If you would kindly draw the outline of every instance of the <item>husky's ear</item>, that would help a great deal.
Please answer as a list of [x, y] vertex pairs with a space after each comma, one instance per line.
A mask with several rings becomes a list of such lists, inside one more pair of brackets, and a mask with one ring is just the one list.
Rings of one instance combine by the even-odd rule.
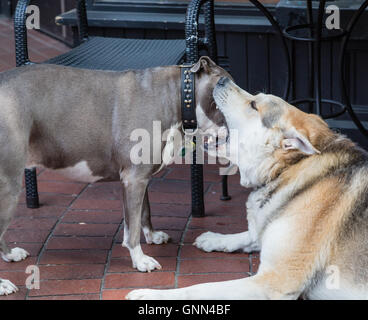
[[305, 136], [299, 132], [293, 127], [285, 132], [284, 133], [285, 139], [282, 140], [282, 148], [285, 150], [298, 150], [306, 154], [310, 155], [315, 154], [319, 154], [320, 152], [321, 151], [317, 150]]
[[204, 70], [205, 72], [209, 73], [211, 67], [216, 66], [216, 64], [207, 56], [202, 56], [198, 61], [191, 69], [192, 74], [193, 73], [196, 73], [200, 71], [200, 70]]

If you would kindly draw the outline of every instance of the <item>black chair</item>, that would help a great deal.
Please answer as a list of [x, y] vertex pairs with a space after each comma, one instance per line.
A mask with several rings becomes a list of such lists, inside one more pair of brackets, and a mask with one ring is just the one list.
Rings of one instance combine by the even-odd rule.
[[[204, 48], [213, 60], [217, 62], [217, 51], [215, 35], [214, 14], [214, 0], [193, 0], [189, 3], [186, 16], [185, 39], [171, 40], [155, 40], [96, 37], [88, 36], [88, 23], [86, 5], [86, 0], [76, 0], [77, 6], [78, 27], [80, 44], [66, 53], [44, 62], [49, 63], [91, 69], [121, 71], [129, 69], [140, 69], [165, 65], [172, 65], [184, 63], [195, 63], [199, 58], [199, 51]], [[16, 65], [20, 66], [33, 63], [29, 60], [27, 44], [26, 9], [32, 0], [19, 0], [15, 12], [14, 22], [16, 53]], [[192, 204], [192, 216], [204, 216], [203, 183], [203, 165], [194, 162], [191, 166]], [[26, 199], [28, 208], [39, 208], [36, 169], [25, 169]], [[199, 37], [198, 28], [200, 11], [203, 6], [205, 38]]]

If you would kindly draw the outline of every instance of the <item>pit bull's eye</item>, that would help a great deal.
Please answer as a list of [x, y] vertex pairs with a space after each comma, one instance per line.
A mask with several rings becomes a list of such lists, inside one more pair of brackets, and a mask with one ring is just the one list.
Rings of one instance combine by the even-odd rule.
[[257, 107], [256, 106], [256, 102], [255, 101], [251, 101], [250, 106], [251, 104], [251, 108], [257, 111], [258, 111]]

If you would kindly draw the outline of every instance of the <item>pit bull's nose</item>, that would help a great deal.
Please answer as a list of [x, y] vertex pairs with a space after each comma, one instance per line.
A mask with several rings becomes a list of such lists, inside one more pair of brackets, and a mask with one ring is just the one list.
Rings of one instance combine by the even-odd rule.
[[230, 80], [230, 79], [226, 77], [221, 77], [217, 84], [217, 85], [221, 86], [225, 86]]

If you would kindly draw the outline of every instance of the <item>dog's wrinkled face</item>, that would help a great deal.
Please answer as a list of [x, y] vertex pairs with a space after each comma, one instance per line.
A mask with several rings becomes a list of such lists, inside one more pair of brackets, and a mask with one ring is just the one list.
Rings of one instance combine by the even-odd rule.
[[217, 65], [208, 57], [205, 56], [200, 58], [198, 62], [192, 67], [191, 71], [196, 74], [196, 113], [198, 126], [203, 131], [213, 130], [218, 131], [219, 128], [226, 125], [224, 116], [216, 106], [213, 96], [213, 91], [219, 80], [223, 77], [227, 77], [231, 78], [227, 71], [226, 71]]
[[277, 97], [260, 93], [254, 96], [241, 89], [232, 81], [228, 78], [222, 78], [215, 87], [214, 96], [217, 105], [224, 115], [229, 129], [234, 131], [238, 134], [237, 157], [230, 160], [239, 166], [242, 185], [248, 187], [257, 187], [269, 182], [284, 168], [297, 162], [303, 158], [318, 153], [318, 136], [328, 129], [326, 123], [317, 116], [310, 114], [306, 114]]

